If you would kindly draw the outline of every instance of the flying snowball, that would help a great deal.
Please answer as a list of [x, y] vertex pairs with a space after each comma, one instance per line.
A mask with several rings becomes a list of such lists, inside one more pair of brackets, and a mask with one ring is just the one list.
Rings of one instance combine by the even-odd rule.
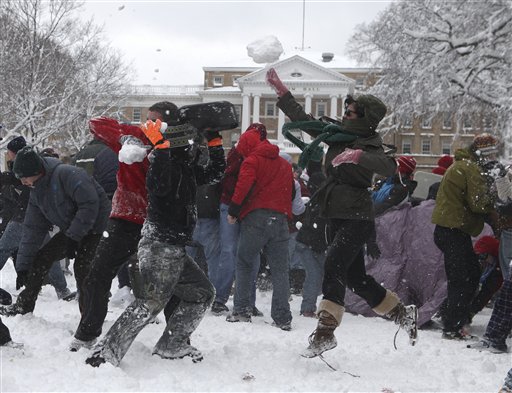
[[123, 5], [119, 7], [118, 8], [119, 12], [120, 11], [124, 9], [126, 7]]
[[158, 67], [157, 69], [154, 70], [155, 73], [158, 73], [159, 71]]
[[264, 63], [271, 63], [277, 61], [282, 53], [283, 53], [283, 49], [282, 45], [276, 37], [271, 35], [255, 41], [247, 45], [248, 56], [252, 58], [254, 62], [259, 64]]

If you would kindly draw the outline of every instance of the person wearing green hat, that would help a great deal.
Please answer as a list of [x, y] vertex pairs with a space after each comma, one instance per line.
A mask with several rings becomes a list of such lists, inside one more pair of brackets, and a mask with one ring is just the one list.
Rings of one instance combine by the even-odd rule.
[[[411, 345], [415, 344], [417, 337], [417, 309], [415, 305], [405, 306], [394, 293], [385, 289], [370, 276], [366, 274], [364, 260], [364, 248], [374, 230], [374, 213], [370, 190], [374, 173], [388, 177], [394, 174], [397, 168], [395, 160], [384, 152], [382, 139], [376, 131], [377, 126], [386, 114], [386, 107], [380, 99], [371, 95], [362, 95], [356, 98], [350, 96], [346, 98], [343, 120], [334, 130], [300, 128], [312, 137], [327, 144], [328, 148], [325, 157], [325, 172], [328, 178], [313, 197], [310, 203], [319, 205], [321, 217], [327, 218], [328, 247], [325, 261], [324, 278], [322, 286], [323, 298], [317, 310], [318, 322], [317, 329], [309, 336], [309, 347], [301, 354], [305, 357], [314, 357], [338, 346], [333, 332], [340, 324], [344, 311], [344, 299], [347, 286], [364, 299], [377, 314], [389, 317], [408, 333]], [[294, 122], [316, 120], [307, 114], [280, 79], [275, 69], [271, 68], [267, 71], [266, 82], [276, 91], [278, 98], [277, 106]]]

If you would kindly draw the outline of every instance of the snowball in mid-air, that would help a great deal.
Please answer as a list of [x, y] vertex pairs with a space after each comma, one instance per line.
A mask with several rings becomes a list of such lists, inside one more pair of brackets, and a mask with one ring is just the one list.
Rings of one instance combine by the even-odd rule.
[[276, 37], [271, 35], [255, 41], [247, 45], [248, 56], [252, 58], [255, 63], [271, 63], [277, 61], [282, 53], [283, 53], [283, 49], [282, 45]]

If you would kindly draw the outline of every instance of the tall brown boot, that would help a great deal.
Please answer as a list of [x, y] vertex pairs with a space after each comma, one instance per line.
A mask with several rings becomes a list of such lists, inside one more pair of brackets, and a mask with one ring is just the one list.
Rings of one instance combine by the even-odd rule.
[[302, 356], [310, 358], [320, 355], [324, 352], [332, 349], [337, 346], [337, 341], [334, 335], [334, 331], [341, 321], [341, 319], [344, 309], [343, 307], [333, 302], [323, 299], [320, 304], [318, 314], [318, 318], [319, 318], [316, 330], [309, 336], [309, 345], [306, 350], [302, 353]]

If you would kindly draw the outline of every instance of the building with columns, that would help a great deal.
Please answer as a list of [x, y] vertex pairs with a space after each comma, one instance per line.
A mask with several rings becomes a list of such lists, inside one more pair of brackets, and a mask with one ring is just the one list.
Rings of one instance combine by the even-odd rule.
[[[255, 63], [248, 58], [235, 64], [212, 67], [204, 66], [204, 85], [184, 86], [155, 86], [149, 85], [133, 86], [120, 112], [135, 125], [146, 120], [147, 108], [157, 101], [170, 101], [179, 106], [217, 101], [228, 101], [234, 104], [239, 116], [240, 128], [223, 132], [225, 148], [230, 148], [238, 139], [240, 134], [253, 122], [260, 122], [266, 125], [269, 139], [284, 151], [296, 157], [301, 151], [282, 136], [280, 129], [289, 119], [276, 107], [277, 97], [275, 93], [265, 81], [267, 67]], [[369, 68], [347, 68], [342, 65], [346, 60], [331, 53], [323, 53], [303, 51], [284, 58], [272, 64], [280, 77], [306, 111], [317, 118], [324, 115], [332, 118], [341, 117], [343, 113], [343, 101], [347, 94], [359, 94], [371, 81]], [[457, 120], [451, 113], [437, 113], [423, 117], [412, 117], [396, 132], [384, 136], [385, 142], [397, 146], [397, 154], [412, 154], [418, 162], [418, 169], [428, 171], [435, 166], [439, 157], [444, 154], [453, 154], [455, 148], [469, 144], [476, 133], [491, 132], [492, 121], [473, 115]], [[311, 139], [303, 133], [302, 138], [307, 142]], [[463, 131], [456, 133], [456, 128]]]

